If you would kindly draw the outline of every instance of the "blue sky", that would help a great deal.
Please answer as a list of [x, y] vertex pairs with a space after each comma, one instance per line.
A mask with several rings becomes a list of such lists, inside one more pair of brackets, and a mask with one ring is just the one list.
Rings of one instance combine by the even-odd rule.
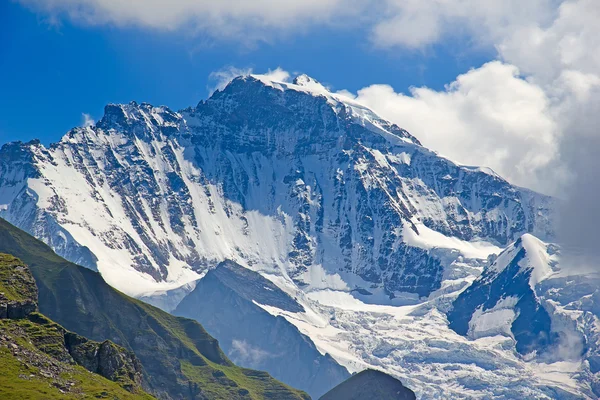
[[372, 84], [389, 83], [397, 92], [407, 92], [410, 86], [427, 86], [438, 91], [461, 74], [493, 57], [491, 49], [474, 50], [463, 43], [438, 42], [425, 48], [379, 48], [368, 42], [366, 28], [338, 28], [315, 26], [302, 32], [266, 42], [259, 41], [248, 45], [234, 39], [220, 40], [202, 33], [191, 33], [182, 29], [167, 32], [139, 26], [90, 25], [72, 22], [68, 17], [52, 24], [47, 16], [15, 2], [3, 0], [0, 4], [0, 74], [3, 78], [0, 100], [0, 143], [16, 140], [26, 141], [36, 138], [46, 144], [56, 141], [69, 129], [82, 123], [82, 113], [90, 114], [93, 119], [101, 118], [105, 103], [113, 102], [143, 101], [158, 105], [165, 105], [177, 110], [194, 104], [207, 97], [212, 83], [209, 79], [211, 72], [231, 66], [262, 72], [279, 67], [291, 72], [306, 73], [336, 89], [357, 90]]

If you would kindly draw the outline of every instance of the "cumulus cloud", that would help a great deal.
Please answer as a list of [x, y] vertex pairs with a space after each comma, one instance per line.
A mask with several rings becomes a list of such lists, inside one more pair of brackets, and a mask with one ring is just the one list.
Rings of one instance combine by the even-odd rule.
[[461, 75], [441, 92], [424, 87], [411, 89], [410, 94], [397, 93], [389, 85], [373, 85], [359, 90], [356, 99], [415, 135], [425, 146], [436, 150], [444, 156], [463, 164], [488, 166], [515, 183], [527, 186], [540, 186], [536, 189], [551, 190], [539, 184], [536, 175], [543, 173], [545, 168], [556, 158], [557, 150], [558, 131], [549, 109], [549, 99], [541, 88], [521, 78], [515, 66], [495, 61]]
[[355, 7], [342, 7], [342, 2], [346, 5], [355, 1], [329, 0], [256, 0], [252, 1], [238, 0], [173, 0], [167, 1], [159, 0], [17, 0], [24, 5], [44, 14], [57, 21], [65, 17], [76, 23], [90, 25], [110, 24], [119, 26], [130, 25], [153, 29], [169, 31], [183, 28], [209, 35], [216, 39], [233, 38], [240, 40], [269, 40], [273, 31], [285, 32], [304, 29], [307, 24], [320, 24], [334, 22], [333, 16], [339, 17], [354, 12]]
[[520, 0], [488, 1], [471, 0], [386, 0], [387, 9], [380, 19], [374, 20], [373, 33], [374, 44], [385, 47], [401, 46], [415, 48], [426, 46], [451, 37], [462, 36], [477, 45], [495, 45], [502, 38], [515, 29], [525, 25], [546, 23], [552, 18], [555, 8], [555, 0], [530, 0], [525, 2]]

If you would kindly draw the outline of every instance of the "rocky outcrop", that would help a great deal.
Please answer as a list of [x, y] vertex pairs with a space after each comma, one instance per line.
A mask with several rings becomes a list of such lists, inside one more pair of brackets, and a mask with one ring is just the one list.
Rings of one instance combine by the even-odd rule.
[[133, 390], [137, 387], [141, 387], [142, 383], [142, 367], [139, 361], [134, 354], [107, 340], [102, 343], [91, 341], [79, 335], [69, 332], [65, 333], [65, 345], [75, 362], [89, 370], [116, 382], [123, 382], [126, 389]]
[[10, 255], [0, 254], [0, 318], [17, 319], [25, 318], [30, 314], [38, 310], [37, 299], [37, 289], [34, 278], [27, 267], [18, 259]]
[[29, 315], [37, 310], [37, 303], [30, 300], [19, 301], [9, 300], [0, 292], [0, 319], [4, 318], [13, 319], [20, 319], [25, 318]]
[[[20, 338], [31, 342], [36, 349], [52, 357], [59, 362], [64, 363], [81, 365], [89, 371], [119, 383], [122, 387], [131, 392], [140, 391], [142, 382], [142, 367], [134, 354], [109, 341], [99, 342], [91, 341], [84, 337], [68, 331], [41, 314], [38, 309], [38, 292], [34, 278], [28, 267], [15, 257], [0, 253], [0, 319], [13, 320], [27, 320], [26, 324], [5, 324], [1, 327], [12, 335], [13, 341], [11, 348], [18, 349], [19, 347], [14, 338]], [[35, 355], [32, 351], [23, 354]]]
[[540, 354], [553, 348], [559, 338], [557, 333], [552, 329], [552, 319], [536, 293], [536, 285], [544, 278], [552, 273], [552, 265], [555, 261], [548, 252], [549, 246], [527, 233], [504, 250], [483, 272], [474, 282], [455, 299], [448, 313], [449, 327], [458, 333], [474, 339], [487, 336], [502, 335], [515, 339], [515, 349], [522, 354], [536, 352]]

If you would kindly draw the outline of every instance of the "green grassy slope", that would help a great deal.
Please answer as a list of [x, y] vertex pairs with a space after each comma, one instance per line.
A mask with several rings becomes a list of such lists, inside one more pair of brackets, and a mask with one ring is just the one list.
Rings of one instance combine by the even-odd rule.
[[144, 367], [144, 382], [150, 392], [161, 398], [184, 399], [264, 399], [293, 400], [310, 398], [305, 393], [291, 388], [271, 377], [267, 373], [240, 368], [229, 361], [218, 346], [218, 342], [213, 338], [195, 321], [173, 316], [154, 307], [120, 293], [105, 283], [98, 273], [71, 263], [58, 256], [46, 245], [0, 218], [0, 251], [15, 255], [29, 265], [38, 286], [40, 311], [70, 330], [94, 340], [100, 341], [108, 339], [134, 352]]
[[[152, 397], [142, 391], [139, 385], [139, 372], [136, 373], [133, 356], [111, 342], [98, 343], [90, 341], [66, 330], [37, 311], [37, 292], [35, 282], [28, 268], [18, 259], [10, 255], [0, 253], [0, 307], [11, 312], [3, 313], [0, 319], [0, 399], [79, 399], [86, 398], [151, 399]], [[106, 370], [102, 371], [110, 380], [98, 374], [90, 372], [92, 367], [98, 368], [100, 357], [105, 361], [110, 359], [114, 367], [113, 374], [108, 375]], [[101, 347], [110, 350], [98, 354]]]
[[[0, 399], [70, 399], [99, 398], [133, 400], [151, 399], [151, 396], [140, 391], [133, 393], [126, 390], [117, 383], [90, 372], [81, 366], [59, 360], [45, 352], [55, 353], [59, 346], [57, 333], [54, 328], [25, 319], [17, 320], [0, 320]], [[48, 341], [44, 347], [35, 341]]]
[[20, 302], [28, 300], [37, 301], [37, 292], [35, 286], [31, 280], [29, 273], [18, 273], [21, 271], [26, 271], [26, 267], [20, 260], [13, 256], [8, 254], [0, 253], [0, 291], [7, 300]]

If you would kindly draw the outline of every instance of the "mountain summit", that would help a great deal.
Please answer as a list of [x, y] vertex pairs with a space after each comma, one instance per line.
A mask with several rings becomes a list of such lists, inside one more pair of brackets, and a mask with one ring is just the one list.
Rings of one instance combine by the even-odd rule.
[[132, 296], [177, 288], [199, 278], [203, 272], [228, 258], [254, 270], [276, 273], [302, 286], [320, 286], [321, 276], [337, 276], [335, 285], [392, 298], [404, 292], [426, 297], [441, 286], [445, 261], [431, 254], [431, 234], [456, 239], [467, 244], [474, 241], [504, 246], [528, 231], [544, 239], [552, 236], [550, 213], [553, 199], [512, 185], [484, 169], [460, 166], [425, 148], [412, 135], [349, 98], [331, 92], [312, 78], [300, 76], [291, 83], [273, 81], [265, 75], [240, 76], [197, 106], [177, 112], [143, 103], [109, 104], [103, 117], [95, 126], [75, 128], [48, 149], [38, 142], [5, 144], [0, 151], [0, 216], [47, 242], [58, 254], [100, 272], [110, 284]]

